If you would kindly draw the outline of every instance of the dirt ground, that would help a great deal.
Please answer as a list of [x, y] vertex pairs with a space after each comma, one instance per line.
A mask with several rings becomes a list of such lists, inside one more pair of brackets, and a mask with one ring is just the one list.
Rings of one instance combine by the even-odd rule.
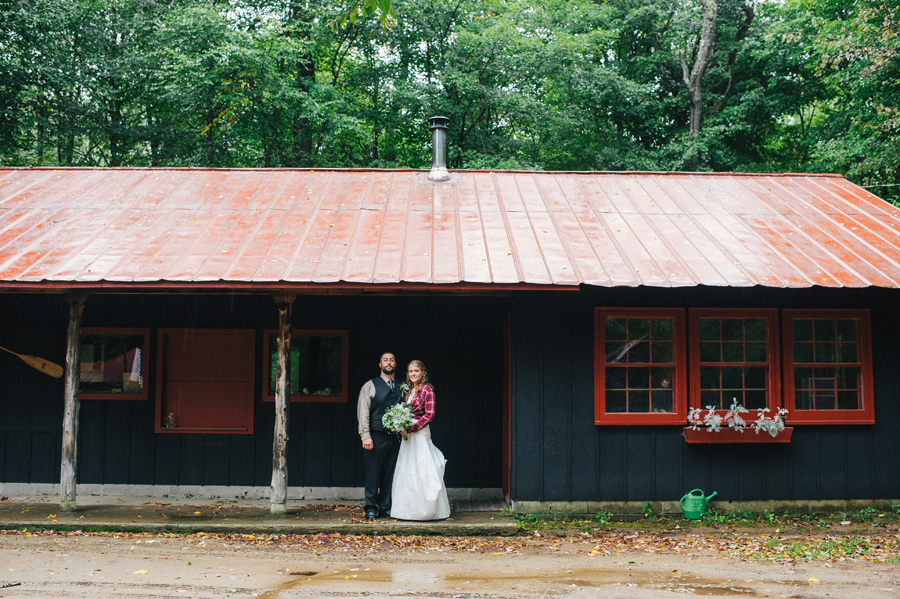
[[[239, 598], [288, 599], [298, 597], [458, 597], [462, 598], [553, 597], [655, 598], [679, 595], [812, 598], [837, 597], [893, 598], [900, 596], [900, 569], [896, 554], [897, 532], [886, 531], [867, 545], [865, 557], [806, 561], [785, 557], [789, 541], [760, 531], [705, 534], [687, 533], [664, 536], [627, 531], [566, 536], [488, 537], [411, 537], [356, 535], [157, 535], [142, 533], [94, 533], [8, 532], [0, 535], [0, 597], [81, 598]], [[801, 543], [823, 547], [830, 537], [800, 537]], [[754, 555], [753, 548], [767, 551], [771, 559]]]

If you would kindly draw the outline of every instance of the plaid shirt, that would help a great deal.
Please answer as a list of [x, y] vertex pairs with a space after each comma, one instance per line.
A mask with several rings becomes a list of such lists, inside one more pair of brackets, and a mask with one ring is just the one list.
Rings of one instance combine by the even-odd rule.
[[431, 386], [427, 384], [424, 387], [420, 388], [414, 397], [408, 399], [407, 402], [411, 408], [416, 418], [412, 425], [408, 428], [408, 432], [415, 432], [420, 430], [430, 423], [434, 419], [435, 405], [435, 398], [433, 390]]

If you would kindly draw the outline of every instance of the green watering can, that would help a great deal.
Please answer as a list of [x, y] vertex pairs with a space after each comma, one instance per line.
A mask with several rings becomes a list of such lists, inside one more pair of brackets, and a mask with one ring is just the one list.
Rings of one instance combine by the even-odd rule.
[[682, 497], [680, 501], [680, 505], [684, 513], [684, 517], [688, 519], [692, 519], [696, 520], [701, 519], [706, 510], [707, 505], [710, 500], [718, 494], [714, 491], [710, 496], [706, 497], [701, 489], [694, 489]]

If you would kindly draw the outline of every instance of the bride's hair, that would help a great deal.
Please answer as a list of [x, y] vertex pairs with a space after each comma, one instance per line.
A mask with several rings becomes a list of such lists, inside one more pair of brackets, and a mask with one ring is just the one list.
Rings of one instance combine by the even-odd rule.
[[414, 366], [418, 367], [422, 371], [422, 376], [420, 382], [420, 386], [423, 387], [427, 384], [431, 384], [430, 383], [426, 367], [425, 367], [424, 363], [419, 360], [414, 360], [409, 363], [407, 370], [407, 376], [406, 381], [411, 389], [414, 385], [410, 380], [408, 374], [409, 368]]

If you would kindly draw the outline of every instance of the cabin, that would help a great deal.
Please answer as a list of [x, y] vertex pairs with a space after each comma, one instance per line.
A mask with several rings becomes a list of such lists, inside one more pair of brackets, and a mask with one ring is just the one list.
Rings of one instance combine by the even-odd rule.
[[[380, 353], [391, 350], [402, 364], [422, 359], [435, 385], [438, 404], [432, 439], [448, 459], [446, 482], [452, 500], [505, 498], [518, 511], [557, 509], [588, 512], [603, 506], [677, 501], [686, 491], [700, 487], [728, 501], [772, 505], [841, 505], [900, 497], [900, 210], [839, 176], [822, 174], [600, 173], [445, 171], [443, 178], [417, 170], [81, 168], [0, 168], [0, 348], [0, 495], [59, 493], [62, 509], [75, 509], [77, 494], [271, 498], [274, 513], [295, 499], [361, 499], [363, 451], [356, 430], [356, 397], [363, 382], [377, 375]], [[727, 427], [733, 404], [746, 427]]]

